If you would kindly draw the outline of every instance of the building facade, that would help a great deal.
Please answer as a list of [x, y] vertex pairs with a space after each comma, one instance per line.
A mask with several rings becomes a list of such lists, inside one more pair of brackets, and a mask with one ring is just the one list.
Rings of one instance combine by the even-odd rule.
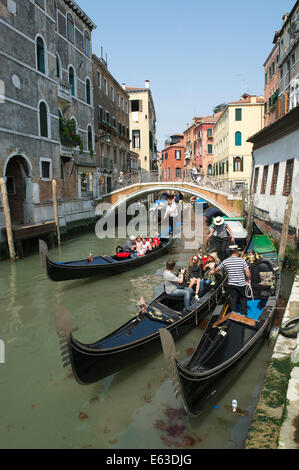
[[129, 110], [129, 96], [123, 88], [110, 73], [107, 66], [107, 62], [102, 58], [93, 55], [93, 70], [95, 121], [95, 141], [97, 158], [98, 174], [98, 178], [100, 186], [100, 194], [104, 194], [111, 191], [120, 172], [132, 171], [137, 165], [136, 172], [138, 169], [138, 162], [134, 156], [130, 154]]
[[280, 31], [279, 48], [279, 61], [278, 65], [280, 72], [279, 100], [278, 103], [278, 117], [282, 116], [299, 104], [299, 1], [296, 2], [291, 12], [283, 16], [284, 23]]
[[255, 221], [263, 231], [270, 234], [279, 240], [281, 236], [288, 196], [291, 194], [293, 199], [288, 232], [288, 243], [294, 245], [298, 244], [299, 215], [299, 107], [297, 106], [284, 116], [259, 132], [249, 138], [249, 140], [253, 145], [254, 166], [251, 187], [254, 204], [253, 215]]
[[228, 189], [232, 190], [244, 187], [248, 187], [251, 179], [252, 163], [252, 144], [246, 140], [252, 135], [264, 127], [264, 97], [252, 95], [244, 94], [240, 100], [228, 103], [214, 127], [214, 175], [228, 185]]
[[178, 181], [184, 179], [184, 134], [173, 134], [168, 141], [165, 142], [165, 147], [161, 153], [161, 181]]
[[198, 173], [204, 176], [213, 176], [214, 160], [214, 127], [221, 113], [216, 114], [218, 115], [197, 118], [196, 125], [194, 129], [195, 136], [194, 149], [194, 166], [197, 170]]
[[[59, 0], [55, 2], [44, 0], [24, 0], [15, 1], [0, 0], [1, 41], [0, 48], [2, 95], [0, 106], [0, 175], [6, 182], [12, 224], [40, 224], [53, 218], [51, 179], [56, 179], [59, 204], [59, 216], [61, 225], [93, 213], [92, 207], [86, 200], [96, 194], [96, 167], [94, 157], [94, 115], [92, 85], [92, 31], [96, 26], [80, 8], [76, 3], [70, 0]], [[0, 205], [0, 228], [6, 225], [2, 205]]]
[[149, 81], [146, 79], [144, 88], [134, 88], [123, 85], [124, 90], [129, 94], [129, 116], [130, 130], [131, 150], [139, 155], [140, 172], [147, 173], [157, 170], [157, 157], [156, 134], [156, 116], [154, 104]]
[[273, 42], [275, 44], [266, 60], [264, 64], [265, 82], [264, 91], [265, 103], [264, 126], [267, 126], [273, 122], [278, 119], [278, 102], [280, 79], [280, 72], [278, 67], [279, 57], [279, 36], [280, 32], [278, 30], [275, 34]]

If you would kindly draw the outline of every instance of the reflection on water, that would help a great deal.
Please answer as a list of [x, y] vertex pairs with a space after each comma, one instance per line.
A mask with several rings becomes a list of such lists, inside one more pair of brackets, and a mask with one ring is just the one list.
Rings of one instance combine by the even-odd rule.
[[[215, 401], [210, 403], [201, 418], [192, 420], [185, 414], [180, 401], [173, 394], [171, 381], [167, 376], [167, 366], [161, 352], [149, 358], [99, 382], [88, 386], [80, 386], [74, 379], [70, 368], [62, 369], [58, 340], [55, 329], [54, 304], [62, 304], [72, 313], [74, 327], [80, 327], [75, 334], [81, 342], [92, 342], [107, 334], [129, 319], [136, 311], [136, 304], [142, 294], [148, 302], [162, 291], [161, 277], [168, 255], [143, 267], [111, 277], [58, 283], [51, 282], [41, 268], [39, 256], [35, 255], [15, 263], [5, 261], [1, 263], [0, 278], [0, 307], [1, 315], [0, 338], [4, 340], [6, 349], [6, 364], [0, 364], [1, 399], [0, 404], [0, 448], [138, 448], [142, 449], [161, 448], [195, 448], [202, 449], [225, 448], [242, 448], [270, 352], [266, 344], [227, 391]], [[99, 240], [91, 233], [64, 243], [60, 249], [49, 250], [50, 259], [63, 261], [88, 257], [90, 250], [95, 254], [111, 254], [121, 240]], [[203, 330], [196, 328], [177, 342], [178, 356], [182, 358], [191, 353]], [[183, 249], [183, 245], [178, 241], [171, 255], [177, 262], [178, 267], [185, 266], [192, 253]], [[232, 413], [231, 400], [237, 398], [239, 406], [238, 413]]]

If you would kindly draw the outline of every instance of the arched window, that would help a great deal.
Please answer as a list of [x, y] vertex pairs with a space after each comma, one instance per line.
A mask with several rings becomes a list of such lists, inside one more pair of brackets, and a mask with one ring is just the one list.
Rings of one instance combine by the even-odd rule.
[[69, 12], [67, 15], [67, 38], [70, 42], [74, 43], [74, 21], [72, 16]]
[[90, 37], [88, 31], [85, 30], [84, 35], [84, 51], [87, 56], [90, 57]]
[[37, 70], [44, 74], [46, 73], [45, 60], [45, 47], [43, 39], [39, 36], [36, 41], [36, 46], [37, 64]]
[[71, 92], [72, 96], [75, 96], [75, 74], [74, 70], [72, 66], [70, 66], [69, 69], [69, 83], [71, 87]]
[[87, 104], [91, 105], [91, 88], [90, 81], [87, 77], [86, 82], [86, 100]]
[[45, 137], [49, 137], [48, 132], [48, 113], [47, 106], [45, 102], [41, 102], [39, 106], [39, 112], [40, 136]]
[[242, 137], [241, 132], [237, 131], [235, 134], [235, 145], [237, 146], [241, 146], [242, 144]]
[[233, 165], [235, 173], [237, 171], [243, 171], [243, 158], [239, 157], [235, 157], [234, 160], [234, 165]]

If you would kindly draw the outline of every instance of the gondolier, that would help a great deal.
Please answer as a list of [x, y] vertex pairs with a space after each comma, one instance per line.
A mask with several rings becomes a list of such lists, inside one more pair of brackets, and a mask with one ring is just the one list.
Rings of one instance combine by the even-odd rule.
[[173, 196], [170, 196], [168, 200], [168, 206], [167, 206], [163, 220], [165, 220], [168, 216], [169, 218], [169, 228], [170, 232], [174, 233], [175, 230], [178, 217], [178, 211], [177, 206], [175, 200]]
[[226, 269], [228, 276], [228, 288], [230, 300], [232, 311], [237, 312], [238, 303], [240, 303], [241, 314], [247, 316], [247, 300], [245, 290], [246, 292], [246, 284], [251, 282], [251, 275], [249, 267], [245, 260], [239, 256], [239, 249], [237, 245], [233, 245], [229, 247], [231, 254], [231, 256], [220, 263], [220, 265], [211, 272], [214, 273], [222, 269]]
[[229, 243], [235, 244], [235, 241], [233, 233], [229, 225], [224, 222], [224, 217], [219, 216], [214, 219], [214, 223], [211, 231], [207, 238], [207, 242], [215, 233], [216, 249], [219, 257], [221, 261], [222, 261], [228, 257], [227, 248]]

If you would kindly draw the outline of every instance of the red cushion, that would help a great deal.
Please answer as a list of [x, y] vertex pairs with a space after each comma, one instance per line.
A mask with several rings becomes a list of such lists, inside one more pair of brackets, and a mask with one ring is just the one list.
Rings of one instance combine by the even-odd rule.
[[119, 253], [118, 253], [115, 255], [119, 258], [126, 258], [130, 257], [130, 253], [128, 252], [121, 252]]

